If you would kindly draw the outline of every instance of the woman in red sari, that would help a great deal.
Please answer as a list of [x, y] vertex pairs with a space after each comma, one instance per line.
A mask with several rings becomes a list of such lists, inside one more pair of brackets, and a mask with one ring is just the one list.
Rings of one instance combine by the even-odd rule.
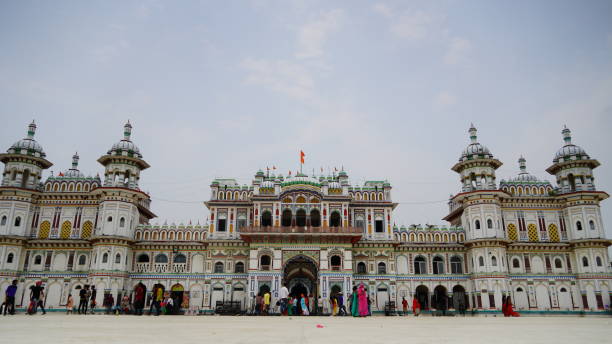
[[507, 296], [502, 306], [502, 311], [505, 317], [518, 317], [521, 315], [520, 314], [514, 311], [510, 296]]
[[421, 306], [416, 296], [416, 294], [413, 299], [413, 312], [414, 316], [418, 316], [420, 312], [421, 308]]

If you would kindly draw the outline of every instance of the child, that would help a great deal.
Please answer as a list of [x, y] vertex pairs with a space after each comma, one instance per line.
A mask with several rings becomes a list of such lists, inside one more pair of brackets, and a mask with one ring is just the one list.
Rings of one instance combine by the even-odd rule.
[[71, 294], [69, 294], [66, 306], [66, 315], [71, 314], [73, 313], [74, 301], [74, 300]]

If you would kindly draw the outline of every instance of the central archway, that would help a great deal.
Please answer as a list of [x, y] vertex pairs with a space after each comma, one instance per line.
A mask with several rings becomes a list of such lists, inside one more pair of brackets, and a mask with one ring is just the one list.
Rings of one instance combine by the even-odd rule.
[[299, 298], [303, 294], [309, 298], [310, 304], [315, 303], [318, 298], [318, 267], [316, 263], [312, 258], [303, 255], [299, 255], [288, 260], [285, 264], [283, 271], [283, 282], [287, 287], [290, 293], [290, 296]]

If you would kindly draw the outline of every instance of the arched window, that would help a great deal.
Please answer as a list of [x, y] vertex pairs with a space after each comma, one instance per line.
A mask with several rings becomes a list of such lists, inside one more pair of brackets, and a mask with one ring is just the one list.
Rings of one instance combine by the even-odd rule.
[[270, 270], [271, 259], [269, 255], [262, 255], [260, 259], [260, 266], [261, 270], [266, 270], [266, 271]]
[[336, 211], [334, 211], [331, 213], [330, 220], [330, 227], [340, 227], [341, 217], [340, 218], [340, 213]]
[[2, 216], [1, 220], [0, 221], [0, 226], [5, 226], [7, 222], [7, 216]]
[[360, 274], [366, 274], [367, 272], [367, 268], [365, 263], [363, 262], [359, 262], [357, 265], [357, 273]]
[[102, 263], [107, 263], [108, 261], [108, 253], [104, 253], [102, 259]]
[[113, 219], [112, 216], [108, 216], [107, 221], [108, 222], [110, 222], [108, 223], [112, 222]]
[[492, 229], [493, 227], [493, 221], [491, 219], [487, 219], [487, 227], [488, 229]]
[[557, 269], [561, 269], [562, 267], [562, 263], [561, 259], [557, 258], [554, 261], [555, 268]]
[[119, 225], [122, 229], [125, 225], [125, 219], [126, 218], [122, 217], [121, 216]]
[[296, 225], [300, 227], [302, 227], [306, 226], [306, 211], [303, 209], [298, 209], [296, 213]]
[[479, 220], [475, 220], [475, 229], [479, 229], [481, 228], [480, 226], [480, 222]]
[[570, 188], [570, 191], [574, 191], [576, 190], [575, 179], [574, 175], [572, 174], [568, 174], [568, 180]]
[[137, 262], [140, 263], [148, 263], [150, 260], [148, 255], [144, 253], [141, 253], [137, 258]]
[[7, 257], [7, 259], [6, 263], [9, 264], [13, 263], [14, 258], [14, 254], [13, 253], [9, 253]]
[[243, 273], [245, 272], [244, 263], [242, 262], [237, 262], [235, 265], [235, 273]]
[[417, 274], [425, 274], [427, 273], [426, 264], [425, 258], [423, 256], [419, 256], [415, 258], [414, 263], [414, 273]]
[[582, 225], [581, 221], [577, 221], [576, 224], [576, 229], [579, 231], [583, 230], [582, 229]]
[[310, 216], [311, 226], [314, 227], [320, 227], [321, 223], [320, 214], [319, 210], [315, 209], [313, 209], [312, 211], [311, 209]]
[[387, 272], [386, 268], [386, 264], [384, 262], [380, 262], [379, 264], [378, 262], [378, 266], [377, 273], [380, 274], [386, 274]]
[[21, 216], [20, 218], [19, 216], [15, 218], [14, 226], [17, 227], [19, 227], [21, 223]]
[[595, 230], [596, 228], [595, 229], [595, 224], [593, 220], [590, 220], [589, 222], [589, 226], [591, 230]]
[[264, 227], [272, 226], [272, 215], [270, 211], [264, 211], [261, 216], [261, 225]]
[[450, 260], [451, 268], [451, 273], [456, 274], [462, 274], [462, 263], [461, 258], [457, 256], [453, 256]]
[[34, 265], [40, 265], [42, 262], [42, 256], [40, 255], [36, 255], [34, 261]]
[[85, 265], [86, 263], [86, 256], [84, 255], [80, 255], [78, 261], [78, 265]]
[[513, 268], [520, 268], [520, 262], [518, 258], [515, 258], [511, 261], [513, 262], [512, 265], [513, 263]]
[[479, 266], [482, 267], [484, 266], [484, 259], [481, 255], [478, 260], [479, 262]]
[[282, 213], [281, 221], [281, 225], [285, 227], [287, 227], [291, 226], [292, 218], [292, 213], [290, 209], [285, 209]]
[[602, 267], [603, 265], [603, 263], [601, 257], [597, 256], [596, 259], [596, 264], [598, 267]]
[[117, 253], [115, 257], [115, 264], [120, 264], [121, 262], [121, 254], [119, 253]]
[[497, 260], [496, 256], [492, 256], [491, 259], [491, 265], [496, 267], [497, 265]]
[[168, 263], [168, 257], [164, 254], [157, 254], [159, 255], [155, 256], [155, 263], [161, 263], [163, 264]]
[[27, 169], [25, 169], [23, 173], [22, 178], [21, 187], [23, 188], [27, 187], [27, 185], [30, 175], [30, 171]]
[[174, 263], [181, 264], [186, 263], [186, 259], [187, 260], [185, 255], [178, 253], [174, 258]]
[[224, 271], [224, 264], [221, 262], [216, 262], [215, 265], [214, 269], [214, 273], [223, 273]]
[[336, 255], [335, 255], [331, 257], [330, 261], [331, 269], [334, 270], [340, 270], [341, 268], [341, 261], [342, 263], [340, 256]]
[[582, 260], [583, 267], [588, 267], [589, 265], [588, 259], [587, 257], [583, 257]]
[[437, 256], [433, 258], [433, 273], [436, 274], [443, 274], [444, 272], [444, 262], [442, 258], [443, 257]]

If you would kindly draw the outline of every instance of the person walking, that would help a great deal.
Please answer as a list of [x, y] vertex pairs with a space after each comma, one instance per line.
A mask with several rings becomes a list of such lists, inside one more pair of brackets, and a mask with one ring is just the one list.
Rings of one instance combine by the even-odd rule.
[[284, 283], [280, 290], [279, 294], [280, 302], [280, 309], [281, 315], [286, 315], [288, 314], [288, 310], [287, 308], [289, 292], [287, 287], [286, 286]]
[[45, 315], [46, 313], [46, 311], [44, 307], [44, 297], [45, 299], [44, 287], [43, 287], [40, 292], [40, 296], [38, 300], [37, 306], [41, 308], [42, 312], [42, 315]]
[[103, 307], [105, 307], [105, 314], [107, 314], [107, 315], [112, 313], [112, 309], [114, 304], [114, 299], [113, 295], [109, 293], [105, 295], [103, 303]]
[[89, 286], [85, 285], [79, 292], [79, 296], [80, 300], [78, 310], [78, 314], [85, 314], [87, 309], [87, 303], [88, 301], [87, 294]]
[[29, 287], [31, 291], [30, 294], [30, 304], [28, 308], [28, 314], [32, 315], [36, 313], [39, 305], [39, 302], [43, 294], [42, 293], [44, 288], [42, 285], [42, 281], [37, 281], [34, 286]]
[[97, 295], [97, 291], [94, 285], [92, 285], [91, 288], [91, 294], [89, 298], [90, 302], [90, 310], [91, 314], [95, 314], [95, 308], [97, 305], [96, 299]]
[[270, 310], [271, 296], [270, 292], [268, 291], [266, 292], [265, 292], [263, 300], [264, 304], [264, 311], [265, 315], [268, 315]]
[[364, 317], [368, 315], [368, 299], [365, 288], [363, 284], [361, 284], [358, 289], [358, 297], [359, 311], [359, 315], [360, 317]]
[[73, 314], [74, 300], [74, 299], [71, 293], [70, 295], [69, 293], [66, 305], [66, 314], [68, 315]]
[[351, 313], [353, 317], [358, 317], [359, 315], [359, 304], [358, 297], [357, 286], [353, 286], [353, 292], [351, 295]]
[[13, 280], [11, 285], [8, 286], [5, 292], [4, 315], [6, 316], [7, 312], [7, 310], [10, 315], [15, 315], [15, 297], [17, 289], [17, 285], [18, 281], [17, 280]]
[[402, 297], [402, 301], [403, 315], [407, 315], [408, 309], [408, 301], [404, 298], [406, 297]]
[[413, 312], [414, 316], [418, 316], [419, 315], [421, 310], [421, 306], [415, 294], [415, 296], [413, 299]]
[[347, 314], [346, 308], [344, 304], [344, 297], [342, 292], [339, 292], [337, 295], [338, 304], [339, 314], [341, 316], [346, 316]]

